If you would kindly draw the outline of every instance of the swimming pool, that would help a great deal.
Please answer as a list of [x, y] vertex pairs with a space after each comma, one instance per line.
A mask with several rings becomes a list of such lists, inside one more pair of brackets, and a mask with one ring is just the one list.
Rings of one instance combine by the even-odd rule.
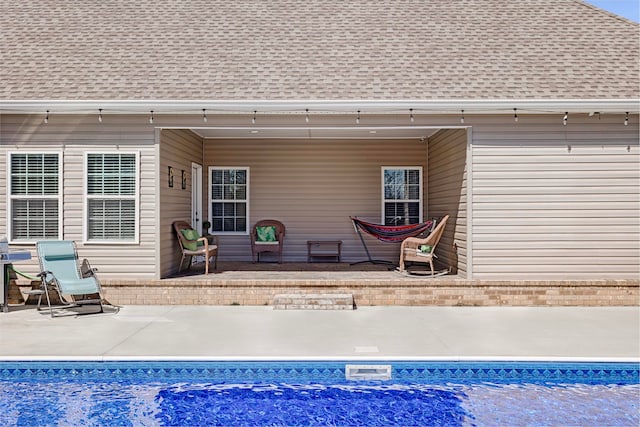
[[[65, 425], [173, 425], [177, 426], [198, 425], [297, 425], [320, 426], [331, 425], [474, 426], [497, 425], [585, 425], [636, 426], [640, 424], [640, 365], [636, 363], [502, 362], [366, 361], [287, 361], [233, 362], [207, 361], [106, 361], [94, 362], [62, 361], [0, 362], [0, 425]], [[359, 366], [352, 373], [368, 379], [354, 380], [345, 378], [345, 366], [355, 363]], [[386, 373], [390, 373], [390, 380], [370, 379]]]

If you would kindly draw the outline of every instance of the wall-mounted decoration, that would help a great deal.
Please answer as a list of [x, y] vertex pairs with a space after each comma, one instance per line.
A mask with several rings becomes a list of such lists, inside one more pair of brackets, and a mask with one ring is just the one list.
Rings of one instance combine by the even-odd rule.
[[173, 188], [174, 184], [174, 172], [173, 167], [169, 166], [168, 167], [168, 187]]
[[184, 191], [187, 187], [187, 179], [185, 170], [182, 170], [181, 178], [182, 180], [182, 188]]

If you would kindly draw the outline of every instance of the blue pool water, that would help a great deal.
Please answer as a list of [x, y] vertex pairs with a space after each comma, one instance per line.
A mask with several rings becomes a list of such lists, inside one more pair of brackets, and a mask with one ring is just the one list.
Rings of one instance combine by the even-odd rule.
[[352, 381], [345, 378], [345, 362], [0, 362], [0, 425], [132, 426], [193, 426], [212, 425], [269, 426], [273, 425], [318, 426], [334, 425], [345, 426], [494, 426], [498, 425], [523, 426], [569, 425], [582, 426], [640, 426], [640, 365], [635, 363], [425, 362], [376, 362], [372, 365], [388, 364], [392, 367], [391, 380]]

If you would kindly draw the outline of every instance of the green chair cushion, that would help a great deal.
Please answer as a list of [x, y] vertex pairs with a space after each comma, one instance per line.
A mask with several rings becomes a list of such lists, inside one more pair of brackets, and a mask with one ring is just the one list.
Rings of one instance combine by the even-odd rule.
[[197, 250], [198, 246], [203, 244], [203, 242], [196, 242], [196, 240], [200, 238], [200, 234], [196, 230], [192, 229], [182, 229], [181, 232], [187, 241], [183, 242], [185, 248], [193, 251]]
[[276, 237], [275, 233], [276, 231], [276, 226], [256, 226], [257, 240], [259, 242], [276, 242]]
[[432, 249], [432, 246], [430, 245], [420, 245], [419, 250], [423, 253], [430, 253]]

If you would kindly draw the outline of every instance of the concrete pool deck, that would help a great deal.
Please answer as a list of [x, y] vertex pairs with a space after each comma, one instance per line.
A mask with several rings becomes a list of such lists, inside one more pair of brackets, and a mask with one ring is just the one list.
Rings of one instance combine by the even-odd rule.
[[[29, 359], [105, 360], [124, 359], [218, 359], [228, 360], [297, 359], [363, 359], [512, 360], [640, 360], [640, 307], [362, 307], [352, 311], [340, 310], [275, 310], [270, 306], [123, 306], [117, 312], [108, 306], [103, 314], [68, 315], [51, 319], [46, 311], [38, 312], [32, 306], [10, 307], [9, 313], [0, 313], [0, 360]], [[87, 312], [95, 308], [85, 307]]]

